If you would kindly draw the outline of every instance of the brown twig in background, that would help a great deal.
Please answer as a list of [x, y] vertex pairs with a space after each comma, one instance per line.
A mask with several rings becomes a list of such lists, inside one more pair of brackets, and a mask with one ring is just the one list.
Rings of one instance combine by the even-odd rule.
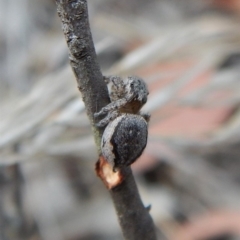
[[[96, 122], [94, 119], [93, 114], [109, 103], [108, 93], [97, 60], [88, 20], [87, 0], [81, 0], [71, 1], [69, 0], [56, 0], [57, 6], [57, 10], [62, 22], [62, 26], [69, 49], [70, 61], [71, 66], [75, 74], [86, 108], [88, 116], [92, 125], [96, 144], [100, 154], [100, 141], [104, 129], [99, 129], [94, 126]], [[116, 173], [113, 173], [103, 157], [100, 157], [97, 167], [97, 173], [110, 191], [118, 216], [120, 224], [122, 228], [123, 234], [126, 239], [143, 239], [154, 240], [156, 237], [153, 221], [148, 211], [144, 206], [140, 198], [130, 167], [127, 167]]]

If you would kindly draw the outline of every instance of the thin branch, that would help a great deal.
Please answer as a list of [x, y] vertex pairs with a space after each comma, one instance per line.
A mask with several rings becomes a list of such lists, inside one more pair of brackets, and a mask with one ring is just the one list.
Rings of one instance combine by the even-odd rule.
[[85, 104], [87, 113], [92, 126], [96, 143], [98, 148], [98, 152], [100, 153], [100, 142], [103, 129], [96, 129], [93, 114], [109, 103], [109, 99], [106, 85], [103, 80], [102, 74], [99, 67], [93, 42], [88, 19], [87, 2], [86, 0], [83, 1], [79, 0], [75, 1], [65, 0], [56, 0], [57, 6], [57, 10], [62, 22], [62, 27], [69, 49], [69, 55], [70, 63], [76, 78], [80, 92], [81, 92], [83, 100]]
[[[100, 148], [100, 142], [102, 135], [104, 129], [99, 129], [95, 127], [96, 120], [94, 120], [93, 114], [109, 103], [109, 99], [107, 89], [102, 76], [97, 60], [90, 29], [88, 20], [87, 1], [85, 0], [56, 0], [58, 13], [61, 19], [63, 29], [69, 49], [70, 61], [71, 66], [75, 74], [86, 108], [88, 116], [92, 125], [96, 144], [98, 149], [99, 155], [101, 155]], [[110, 191], [111, 196], [113, 200], [122, 230], [125, 238], [131, 240], [139, 239], [140, 240], [155, 240], [156, 236], [153, 221], [148, 211], [144, 206], [140, 198], [130, 167], [126, 167], [115, 173], [103, 157], [100, 156], [96, 169], [98, 175], [102, 180]]]

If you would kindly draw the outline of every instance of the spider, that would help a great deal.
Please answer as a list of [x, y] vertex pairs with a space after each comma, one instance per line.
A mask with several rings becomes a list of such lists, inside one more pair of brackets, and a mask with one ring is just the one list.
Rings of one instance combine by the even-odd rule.
[[140, 78], [136, 76], [130, 76], [126, 78], [122, 78], [117, 76], [104, 77], [104, 79], [107, 84], [109, 95], [111, 102], [106, 106], [102, 108], [99, 112], [94, 114], [94, 117], [98, 117], [102, 115], [107, 115], [96, 125], [99, 127], [103, 127], [107, 125], [102, 136], [101, 146], [102, 154], [109, 164], [113, 167], [113, 171], [117, 171], [121, 166], [128, 166], [134, 162], [141, 155], [147, 144], [148, 130], [148, 123], [150, 116], [149, 114], [144, 114], [140, 113], [140, 110], [147, 100], [148, 92], [145, 82]]

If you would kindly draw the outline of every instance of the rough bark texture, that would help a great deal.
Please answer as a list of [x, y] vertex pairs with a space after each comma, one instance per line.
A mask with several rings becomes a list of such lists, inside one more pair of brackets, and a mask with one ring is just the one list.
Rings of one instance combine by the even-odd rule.
[[131, 168], [128, 167], [121, 170], [121, 174], [124, 180], [121, 184], [110, 190], [111, 195], [116, 209], [119, 220], [125, 239], [152, 240], [156, 239], [155, 229], [154, 228], [154, 224], [150, 215], [147, 208], [143, 204], [138, 193], [137, 187], [134, 178], [132, 174]]
[[85, 104], [87, 113], [92, 125], [95, 139], [98, 148], [98, 152], [100, 152], [100, 142], [103, 129], [98, 129], [95, 127], [93, 115], [94, 113], [99, 111], [102, 107], [109, 103], [109, 100], [106, 85], [103, 80], [102, 74], [98, 64], [91, 33], [88, 18], [87, 1], [77, 0], [78, 1], [64, 0], [56, 0], [57, 6], [57, 10], [62, 22], [62, 27], [69, 49], [69, 55], [70, 63], [76, 78], [80, 92], [81, 92], [83, 100]]
[[152, 240], [156, 239], [156, 235], [153, 221], [151, 217], [147, 208], [143, 204], [139, 195], [137, 187], [130, 167], [125, 167], [116, 172], [112, 172], [112, 166], [109, 165], [103, 156], [100, 156], [99, 160], [96, 166], [96, 170], [97, 174], [102, 180], [105, 185], [109, 190], [115, 207], [122, 230], [125, 239], [136, 240], [134, 239], [143, 240]]
[[[100, 153], [100, 141], [104, 129], [99, 129], [95, 127], [96, 120], [93, 119], [93, 114], [109, 103], [109, 99], [106, 86], [103, 79], [97, 60], [90, 29], [88, 20], [87, 1], [85, 0], [56, 0], [58, 13], [61, 19], [63, 29], [69, 49], [70, 59], [70, 63], [76, 77], [86, 108], [90, 120], [93, 128], [95, 139], [99, 153]], [[156, 239], [154, 225], [150, 215], [144, 206], [140, 198], [130, 167], [124, 168], [116, 175], [113, 174], [112, 170], [102, 157], [100, 157], [96, 170], [98, 175], [109, 189], [111, 194], [125, 239], [134, 240], [136, 239], [141, 240], [152, 240]], [[110, 183], [114, 180], [114, 184]]]

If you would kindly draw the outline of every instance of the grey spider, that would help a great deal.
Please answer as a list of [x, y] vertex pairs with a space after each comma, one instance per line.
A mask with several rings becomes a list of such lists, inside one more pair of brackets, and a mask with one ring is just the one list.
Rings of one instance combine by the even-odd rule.
[[98, 117], [102, 115], [107, 115], [96, 125], [99, 127], [107, 126], [104, 131], [101, 143], [102, 154], [109, 164], [113, 167], [113, 171], [115, 171], [121, 167], [130, 165], [141, 155], [147, 144], [148, 130], [148, 123], [150, 116], [149, 114], [144, 114], [140, 113], [140, 110], [147, 100], [148, 92], [145, 82], [140, 78], [136, 76], [131, 76], [124, 78], [116, 76], [104, 77], [107, 84], [110, 99], [111, 103], [104, 107], [97, 113], [93, 116]]

